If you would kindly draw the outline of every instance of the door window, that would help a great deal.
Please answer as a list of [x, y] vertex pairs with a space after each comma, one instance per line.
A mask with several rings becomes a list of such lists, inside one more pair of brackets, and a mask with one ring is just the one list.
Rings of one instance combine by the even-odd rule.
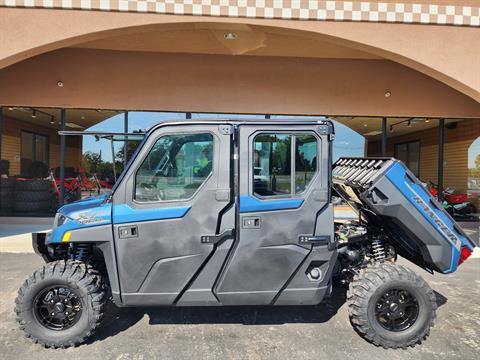
[[135, 184], [135, 200], [142, 202], [184, 200], [191, 198], [212, 172], [213, 156], [213, 135], [209, 133], [200, 133], [198, 134], [166, 135], [158, 139], [136, 173]]
[[21, 131], [21, 166], [21, 174], [25, 175], [29, 173], [28, 172], [30, 165], [33, 161], [41, 161], [47, 165], [49, 164], [48, 149], [48, 137], [44, 135], [37, 134], [25, 131]]
[[[253, 194], [263, 197], [281, 196], [286, 197], [291, 197], [296, 194], [301, 194], [306, 190], [317, 172], [317, 154], [318, 144], [317, 139], [314, 135], [303, 134], [299, 135], [293, 134], [259, 134], [254, 138], [253, 153]], [[292, 155], [292, 147], [294, 150]]]
[[295, 156], [295, 185], [296, 193], [301, 194], [306, 190], [316, 173], [317, 169], [317, 139], [312, 135], [295, 136], [296, 141], [295, 142], [296, 147]]

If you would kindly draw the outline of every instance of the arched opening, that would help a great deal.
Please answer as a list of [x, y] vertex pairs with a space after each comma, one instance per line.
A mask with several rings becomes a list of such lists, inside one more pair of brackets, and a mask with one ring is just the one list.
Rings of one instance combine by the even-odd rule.
[[470, 197], [477, 207], [477, 209], [480, 204], [480, 136], [474, 140], [468, 148], [468, 169], [467, 190]]
[[[434, 130], [437, 118], [480, 118], [480, 105], [471, 98], [435, 79], [401, 64], [401, 56], [395, 58], [391, 52], [342, 34], [331, 34], [323, 28], [311, 28], [279, 22], [267, 24], [261, 21], [241, 19], [199, 20], [171, 18], [161, 25], [162, 16], [149, 23], [123, 25], [119, 23], [96, 31], [93, 27], [86, 33], [51, 42], [52, 47], [36, 48], [40, 54], [0, 70], [3, 79], [0, 98], [6, 123], [20, 125], [24, 123], [32, 124], [41, 132], [59, 130], [58, 118], [52, 123], [40, 117], [34, 118], [28, 115], [34, 110], [47, 107], [57, 113], [66, 108], [66, 130], [83, 130], [97, 124], [96, 130], [117, 128], [121, 131], [137, 130], [133, 126], [139, 113], [139, 126], [145, 128], [149, 122], [159, 120], [152, 113], [158, 112], [183, 117], [187, 110], [193, 117], [200, 113], [251, 116], [307, 116], [327, 117], [338, 121], [338, 133], [334, 148], [334, 157], [347, 156], [379, 155], [379, 144], [382, 133], [382, 117], [387, 118], [387, 140], [393, 147], [388, 149], [389, 156], [409, 154], [403, 159], [422, 180], [437, 181], [437, 137], [430, 137], [432, 144], [419, 144], [415, 153], [415, 145], [396, 146], [399, 139], [411, 133], [418, 137]], [[84, 149], [80, 146], [63, 160], [63, 166], [80, 167], [78, 160], [89, 146], [118, 165], [117, 174], [122, 167], [121, 151], [125, 151], [120, 143], [113, 146], [102, 145], [93, 138], [84, 138]], [[10, 158], [12, 171], [17, 168], [15, 152], [21, 140], [13, 147], [2, 151], [2, 158]], [[448, 177], [451, 166], [446, 169], [446, 185], [466, 190]], [[131, 127], [124, 129], [124, 118], [128, 111]], [[55, 155], [51, 165], [61, 166]], [[447, 149], [447, 163], [450, 157], [455, 151]], [[98, 124], [108, 118], [112, 118], [109, 123]]]

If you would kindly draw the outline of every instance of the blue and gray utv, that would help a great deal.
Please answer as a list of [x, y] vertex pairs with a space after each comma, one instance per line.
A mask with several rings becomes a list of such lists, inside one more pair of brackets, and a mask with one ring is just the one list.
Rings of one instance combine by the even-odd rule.
[[[412, 271], [395, 263], [398, 254], [429, 272], [452, 273], [473, 252], [474, 244], [407, 168], [399, 161], [389, 158], [343, 158], [332, 164], [333, 123], [326, 121], [295, 120], [257, 121], [202, 121], [160, 123], [148, 131], [111, 193], [62, 206], [56, 215], [52, 231], [46, 234], [33, 234], [33, 247], [47, 262], [21, 285], [16, 302], [17, 318], [21, 328], [34, 340], [48, 347], [65, 347], [79, 345], [100, 326], [107, 304], [113, 303], [118, 307], [140, 306], [312, 305], [320, 303], [336, 286], [349, 285], [347, 300], [353, 328], [370, 342], [388, 348], [412, 346], [426, 338], [435, 319], [436, 301], [434, 293], [425, 281]], [[358, 221], [335, 223], [332, 193], [340, 196], [358, 212]]]

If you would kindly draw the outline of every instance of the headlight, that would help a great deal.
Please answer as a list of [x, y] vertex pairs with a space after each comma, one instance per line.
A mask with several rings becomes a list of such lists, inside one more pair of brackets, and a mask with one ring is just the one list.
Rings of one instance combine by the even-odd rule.
[[57, 212], [54, 223], [54, 227], [58, 227], [62, 225], [66, 222], [67, 219], [68, 218], [63, 215], [58, 213]]

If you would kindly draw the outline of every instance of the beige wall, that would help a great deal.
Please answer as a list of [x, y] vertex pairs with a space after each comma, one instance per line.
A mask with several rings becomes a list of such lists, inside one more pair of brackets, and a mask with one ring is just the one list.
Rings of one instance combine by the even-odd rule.
[[[4, 117], [1, 155], [1, 160], [7, 160], [11, 163], [9, 172], [11, 176], [20, 175], [20, 169], [21, 140], [20, 135], [22, 130], [28, 131], [48, 136], [49, 140], [49, 164], [51, 168], [59, 167], [60, 160], [60, 156], [59, 137], [57, 131], [51, 128], [41, 126], [33, 123], [20, 121], [9, 117]], [[80, 138], [76, 138], [67, 137], [67, 143], [65, 155], [65, 165], [78, 168], [80, 164], [82, 155]]]
[[[464, 117], [480, 117], [480, 104], [468, 97], [433, 79], [399, 64], [383, 60], [320, 59], [244, 56], [199, 55], [76, 49], [62, 49], [29, 59], [1, 70], [0, 103], [8, 105], [26, 105], [38, 107], [65, 107], [206, 112], [296, 114]], [[386, 89], [391, 91], [392, 96], [385, 98]], [[63, 81], [64, 87], [56, 86], [59, 80]]]
[[2, 36], [0, 43], [0, 68], [13, 64], [30, 57], [60, 48], [124, 33], [130, 33], [160, 27], [164, 24], [200, 22], [204, 23], [241, 24], [247, 26], [251, 24], [276, 27], [304, 32], [310, 36], [317, 36], [389, 59], [425, 73], [480, 102], [480, 78], [478, 70], [480, 59], [480, 52], [472, 50], [480, 48], [480, 39], [477, 27], [468, 26], [413, 25], [406, 24], [337, 22], [217, 17], [199, 16], [178, 16], [154, 14], [90, 11], [1, 8], [0, 32]]

